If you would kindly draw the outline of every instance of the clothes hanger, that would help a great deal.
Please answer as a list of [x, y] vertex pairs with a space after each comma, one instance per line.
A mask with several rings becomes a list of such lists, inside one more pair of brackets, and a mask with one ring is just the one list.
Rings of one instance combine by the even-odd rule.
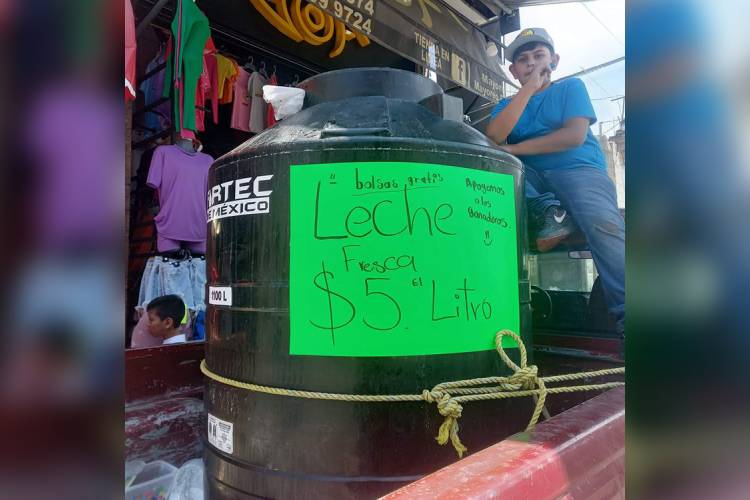
[[293, 83], [292, 81], [291, 86], [297, 86], [299, 83], [299, 75], [295, 73]]
[[154, 57], [150, 60], [149, 64], [155, 62], [157, 62], [163, 55], [165, 51], [166, 47], [166, 43], [163, 41], [161, 42], [160, 43], [159, 48], [154, 55]]
[[262, 76], [266, 79], [268, 79], [269, 78], [266, 70], [266, 65], [265, 61], [261, 61], [260, 65], [260, 69], [259, 71], [261, 75]]
[[254, 63], [254, 59], [251, 55], [244, 66], [244, 69], [251, 72], [255, 72], [256, 70]]
[[272, 72], [271, 77], [276, 76], [277, 68], [277, 67], [274, 63]]

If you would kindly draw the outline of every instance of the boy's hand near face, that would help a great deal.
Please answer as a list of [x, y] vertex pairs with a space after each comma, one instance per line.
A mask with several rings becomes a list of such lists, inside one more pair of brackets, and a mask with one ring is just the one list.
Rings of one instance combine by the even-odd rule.
[[534, 68], [529, 76], [529, 78], [523, 86], [523, 87], [535, 92], [551, 82], [551, 69], [549, 64], [540, 64]]

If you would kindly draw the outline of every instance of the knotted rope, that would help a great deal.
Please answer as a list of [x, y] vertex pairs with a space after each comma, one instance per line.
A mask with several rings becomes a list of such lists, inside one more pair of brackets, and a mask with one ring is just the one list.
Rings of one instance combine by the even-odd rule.
[[[503, 362], [514, 372], [507, 377], [488, 377], [446, 382], [438, 384], [430, 390], [424, 390], [421, 394], [383, 395], [357, 395], [293, 390], [252, 384], [227, 378], [212, 372], [207, 366], [204, 358], [199, 368], [208, 377], [223, 384], [242, 389], [274, 395], [312, 399], [358, 402], [406, 402], [423, 401], [436, 404], [438, 411], [444, 420], [439, 429], [436, 439], [440, 445], [446, 445], [449, 439], [460, 458], [468, 450], [460, 440], [458, 419], [462, 416], [463, 408], [462, 404], [473, 401], [532, 396], [536, 401], [534, 410], [525, 431], [531, 431], [537, 423], [544, 409], [547, 394], [566, 393], [593, 390], [600, 390], [623, 386], [624, 382], [614, 382], [586, 385], [547, 388], [546, 383], [560, 382], [625, 373], [625, 367], [547, 377], [539, 377], [536, 365], [528, 365], [526, 348], [519, 336], [510, 330], [501, 330], [496, 335], [495, 340], [496, 348]], [[509, 335], [518, 345], [520, 356], [520, 366], [513, 362], [502, 347], [502, 338]]]

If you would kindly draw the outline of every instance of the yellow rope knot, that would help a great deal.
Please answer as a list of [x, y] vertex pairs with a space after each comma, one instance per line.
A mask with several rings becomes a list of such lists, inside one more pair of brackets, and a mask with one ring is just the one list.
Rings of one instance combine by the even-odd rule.
[[439, 429], [436, 439], [440, 445], [445, 445], [449, 438], [460, 459], [467, 450], [460, 440], [458, 433], [459, 429], [458, 420], [462, 414], [462, 406], [451, 395], [446, 393], [440, 399], [437, 403], [438, 411], [445, 419]]
[[427, 403], [437, 403], [437, 407], [440, 414], [445, 417], [444, 421], [440, 426], [438, 434], [435, 439], [441, 445], [445, 445], [450, 440], [460, 457], [468, 450], [461, 442], [458, 435], [459, 426], [458, 421], [462, 414], [463, 407], [456, 399], [448, 393], [437, 388], [437, 387], [432, 390], [423, 390], [422, 397]]
[[437, 403], [437, 407], [440, 414], [445, 417], [457, 419], [461, 417], [462, 413], [462, 406], [451, 395], [446, 393], [440, 399]]
[[467, 449], [458, 437], [458, 421], [463, 411], [463, 406], [452, 396], [446, 392], [436, 388], [430, 391], [426, 390], [422, 391], [422, 398], [429, 403], [437, 403], [438, 412], [445, 417], [435, 438], [438, 443], [442, 445], [446, 444], [449, 438], [459, 457], [463, 456]]
[[518, 369], [515, 373], [508, 377], [507, 385], [519, 387], [514, 390], [522, 389], [533, 389], [537, 385], [538, 377], [538, 368], [534, 365], [529, 366], [524, 366]]

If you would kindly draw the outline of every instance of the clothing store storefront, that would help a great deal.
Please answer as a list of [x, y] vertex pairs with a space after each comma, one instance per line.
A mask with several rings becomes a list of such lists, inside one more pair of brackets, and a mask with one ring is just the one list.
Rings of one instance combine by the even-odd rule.
[[128, 212], [127, 348], [160, 346], [165, 340], [149, 334], [146, 307], [156, 297], [175, 294], [181, 298], [189, 310], [176, 342], [204, 339], [207, 172], [215, 160], [275, 123], [274, 109], [263, 100], [263, 85], [293, 86], [318, 73], [338, 69], [368, 66], [397, 68], [428, 75], [463, 98], [464, 110], [501, 98], [503, 78], [488, 68], [493, 66], [485, 51], [486, 36], [455, 11], [435, 8], [427, 18], [417, 2], [329, 2], [325, 0], [304, 3], [299, 0], [126, 0], [126, 13], [131, 5], [133, 16], [127, 16], [125, 98], [129, 101]]
[[126, 75], [125, 98], [132, 101], [129, 204], [128, 314], [126, 347], [133, 348], [155, 347], [166, 341], [149, 334], [146, 307], [156, 297], [174, 294], [181, 297], [189, 311], [178, 342], [204, 339], [206, 219], [207, 172], [214, 160], [276, 123], [273, 108], [263, 100], [263, 85], [295, 86], [304, 79], [324, 71], [364, 65], [394, 67], [414, 72], [416, 65], [377, 44], [361, 34], [348, 31], [344, 24], [319, 10], [301, 6], [299, 2], [276, 3], [291, 12], [285, 23], [265, 1], [169, 1], [157, 12], [160, 2], [133, 0], [133, 29], [151, 14], [157, 13], [149, 23], [137, 29], [131, 75]]

